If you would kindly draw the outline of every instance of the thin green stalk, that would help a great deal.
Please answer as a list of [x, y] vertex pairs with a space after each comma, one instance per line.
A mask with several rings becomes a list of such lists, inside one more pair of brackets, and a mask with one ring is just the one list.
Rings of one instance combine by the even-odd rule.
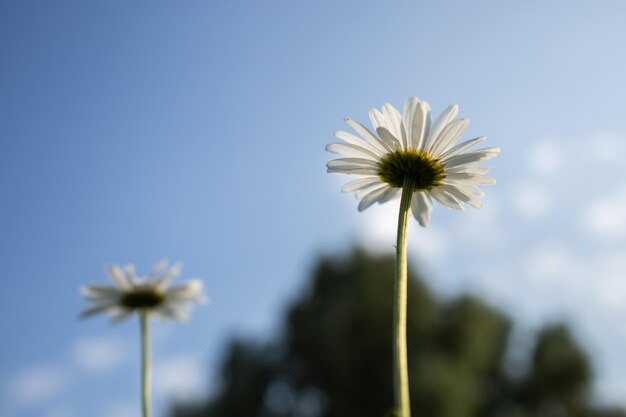
[[142, 413], [143, 417], [150, 417], [150, 407], [151, 385], [150, 354], [149, 340], [148, 323], [148, 312], [146, 308], [142, 308], [140, 313], [141, 331], [141, 352], [142, 356], [141, 371], [142, 409]]
[[399, 417], [410, 417], [410, 408], [407, 353], [406, 328], [407, 306], [407, 227], [414, 185], [410, 178], [405, 178], [403, 184], [399, 214], [396, 253], [396, 261], [393, 316], [393, 374], [395, 407]]

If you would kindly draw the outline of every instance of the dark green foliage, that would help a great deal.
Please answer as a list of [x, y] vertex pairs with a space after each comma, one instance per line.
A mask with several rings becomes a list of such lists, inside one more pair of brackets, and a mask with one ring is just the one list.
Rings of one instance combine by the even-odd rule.
[[585, 416], [589, 414], [587, 397], [591, 374], [591, 370], [584, 353], [573, 341], [567, 329], [562, 326], [555, 326], [544, 329], [541, 333], [533, 355], [533, 366], [524, 385], [524, 394], [529, 402], [533, 404], [534, 412], [554, 415]]
[[[315, 270], [310, 285], [288, 310], [280, 338], [265, 345], [240, 342], [232, 342], [223, 365], [220, 389], [207, 403], [194, 406], [176, 406], [173, 417], [393, 417], [391, 374], [391, 334], [394, 257], [375, 257], [356, 250], [349, 258], [323, 259]], [[411, 278], [408, 287], [408, 343], [412, 410], [415, 417], [496, 417], [565, 416], [624, 417], [622, 411], [593, 409], [588, 400], [591, 371], [587, 358], [564, 326], [547, 327], [539, 335], [525, 374], [514, 378], [505, 371], [505, 359], [510, 328], [510, 320], [480, 300], [467, 296], [450, 302], [437, 301], [418, 279]]]

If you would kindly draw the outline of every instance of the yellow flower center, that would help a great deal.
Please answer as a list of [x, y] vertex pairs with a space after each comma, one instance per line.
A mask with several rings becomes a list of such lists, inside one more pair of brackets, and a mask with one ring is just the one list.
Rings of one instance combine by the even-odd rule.
[[414, 185], [414, 191], [418, 191], [429, 190], [440, 184], [445, 177], [443, 164], [437, 159], [432, 158], [428, 153], [413, 149], [406, 150], [397, 150], [389, 153], [383, 157], [379, 164], [378, 174], [381, 179], [393, 187], [402, 188], [405, 178], [410, 180]]
[[157, 307], [165, 302], [165, 295], [155, 289], [138, 289], [124, 294], [120, 301], [123, 306], [130, 309], [151, 308]]

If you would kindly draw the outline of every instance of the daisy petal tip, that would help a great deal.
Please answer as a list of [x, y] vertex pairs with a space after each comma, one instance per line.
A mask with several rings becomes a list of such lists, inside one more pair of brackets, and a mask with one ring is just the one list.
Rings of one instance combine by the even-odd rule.
[[109, 275], [111, 276], [115, 275], [118, 271], [121, 271], [120, 267], [118, 265], [114, 264], [109, 264], [104, 267], [105, 272]]
[[368, 201], [362, 198], [357, 208], [358, 212], [362, 212], [372, 205], [375, 201]]
[[339, 139], [341, 139], [341, 134], [342, 136], [344, 131], [338, 130], [333, 132], [333, 136], [334, 136]]
[[183, 263], [180, 261], [178, 261], [172, 265], [170, 269], [170, 273], [177, 274], [175, 275], [179, 275], [183, 268]]
[[421, 227], [427, 227], [428, 223], [427, 221], [423, 220], [421, 216], [418, 215], [420, 214], [413, 213], [413, 216], [414, 218], [418, 223]]

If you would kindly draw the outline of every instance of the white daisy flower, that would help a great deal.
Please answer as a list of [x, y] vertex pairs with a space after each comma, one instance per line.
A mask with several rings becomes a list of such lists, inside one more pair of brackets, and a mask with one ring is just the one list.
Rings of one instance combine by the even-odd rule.
[[407, 100], [402, 114], [390, 104], [383, 104], [382, 111], [374, 108], [368, 113], [375, 133], [353, 119], [347, 117], [346, 121], [360, 136], [343, 131], [336, 132], [336, 136], [345, 142], [328, 144], [326, 150], [344, 156], [327, 163], [328, 172], [362, 176], [348, 183], [341, 190], [345, 192], [356, 192], [356, 197], [361, 200], [357, 208], [360, 212], [375, 203], [383, 203], [399, 197], [404, 186], [413, 187], [411, 206], [412, 214], [422, 227], [428, 224], [433, 199], [447, 207], [463, 210], [466, 203], [476, 208], [482, 207], [479, 198], [484, 195], [477, 185], [495, 184], [495, 180], [485, 175], [491, 167], [478, 167], [479, 162], [495, 157], [501, 151], [497, 146], [466, 152], [486, 138], [481, 136], [456, 145], [457, 141], [469, 125], [469, 119], [456, 119], [459, 106], [451, 105], [431, 124], [431, 111], [428, 103], [413, 96]]
[[80, 292], [95, 304], [82, 312], [81, 317], [85, 318], [100, 313], [109, 313], [114, 322], [118, 322], [128, 318], [135, 312], [139, 313], [144, 310], [150, 315], [161, 318], [170, 318], [184, 322], [188, 317], [187, 308], [195, 303], [205, 303], [207, 300], [202, 291], [204, 287], [201, 280], [192, 280], [184, 284], [167, 288], [171, 280], [179, 275], [181, 267], [177, 262], [168, 269], [166, 260], [161, 260], [153, 268], [147, 277], [136, 277], [133, 264], [126, 265], [123, 269], [116, 265], [109, 266], [106, 271], [115, 285], [111, 286], [99, 285], [93, 285], [81, 287]]

